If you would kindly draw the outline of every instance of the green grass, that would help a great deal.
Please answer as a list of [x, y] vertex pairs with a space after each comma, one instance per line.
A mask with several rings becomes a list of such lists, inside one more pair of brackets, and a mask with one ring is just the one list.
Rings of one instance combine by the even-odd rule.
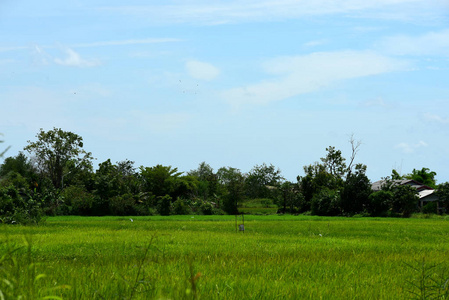
[[[53, 217], [40, 226], [0, 226], [0, 268], [2, 278], [15, 282], [14, 288], [2, 286], [3, 294], [24, 295], [26, 300], [53, 295], [68, 299], [317, 299], [401, 299], [413, 297], [412, 291], [421, 296], [423, 290], [418, 283], [434, 283], [440, 274], [443, 280], [449, 252], [449, 220], [443, 219], [331, 218], [303, 216], [254, 216], [246, 215], [244, 233], [235, 231], [235, 218], [231, 216], [204, 216], [132, 217], [133, 221], [125, 217]], [[423, 278], [419, 270], [430, 269], [433, 277]], [[36, 279], [41, 274], [47, 274]]]

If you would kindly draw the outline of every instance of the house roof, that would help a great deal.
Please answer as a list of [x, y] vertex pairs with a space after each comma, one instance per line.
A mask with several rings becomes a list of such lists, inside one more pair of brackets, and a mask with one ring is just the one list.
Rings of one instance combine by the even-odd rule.
[[[391, 183], [392, 186], [401, 185], [409, 185], [417, 189], [420, 198], [428, 197], [429, 195], [433, 194], [435, 190], [432, 188], [414, 180], [410, 179], [405, 179], [403, 180], [392, 180]], [[372, 183], [371, 187], [373, 191], [378, 191], [382, 189], [382, 186], [386, 184], [388, 182], [385, 180], [382, 180]]]
[[418, 192], [420, 198], [423, 198], [431, 195], [434, 194], [435, 191], [433, 190], [423, 190]]

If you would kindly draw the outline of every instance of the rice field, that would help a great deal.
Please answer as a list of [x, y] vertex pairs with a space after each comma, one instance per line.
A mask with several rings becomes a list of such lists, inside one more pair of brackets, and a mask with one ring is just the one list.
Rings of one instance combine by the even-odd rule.
[[236, 231], [234, 216], [107, 217], [51, 217], [41, 226], [0, 226], [0, 253], [1, 299], [40, 299], [267, 299], [426, 299], [431, 296], [445, 299], [449, 252], [449, 220], [443, 219], [331, 218], [305, 216], [245, 216], [245, 232]]

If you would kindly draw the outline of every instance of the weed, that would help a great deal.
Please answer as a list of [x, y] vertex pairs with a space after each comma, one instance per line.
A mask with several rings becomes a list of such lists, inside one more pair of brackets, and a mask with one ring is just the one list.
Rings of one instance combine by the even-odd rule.
[[426, 263], [425, 257], [414, 265], [405, 263], [406, 266], [411, 269], [417, 274], [416, 278], [407, 281], [411, 289], [407, 291], [412, 295], [414, 299], [446, 299], [449, 295], [449, 278], [445, 276], [445, 273], [438, 264], [430, 264]]
[[199, 272], [195, 273], [192, 261], [189, 261], [189, 278], [190, 288], [188, 289], [186, 289], [186, 294], [187, 296], [191, 294], [193, 299], [198, 299], [197, 285], [197, 281], [198, 281], [202, 274]]
[[[0, 257], [0, 299], [27, 299], [31, 300], [38, 299], [62, 299], [61, 297], [51, 294], [59, 290], [69, 289], [69, 286], [63, 285], [51, 287], [49, 281], [45, 282], [46, 274], [38, 272], [39, 264], [33, 259], [32, 252], [32, 245], [30, 236], [24, 239], [25, 247], [19, 247], [7, 245]], [[19, 253], [25, 250], [25, 254]]]

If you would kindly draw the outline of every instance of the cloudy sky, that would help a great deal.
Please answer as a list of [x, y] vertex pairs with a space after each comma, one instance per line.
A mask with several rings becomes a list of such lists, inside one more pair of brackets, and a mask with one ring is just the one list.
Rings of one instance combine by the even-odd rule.
[[436, 172], [438, 182], [449, 182], [449, 2], [444, 0], [244, 0], [124, 1], [86, 0], [60, 1], [2, 0], [0, 4], [0, 131], [5, 142], [1, 146], [12, 145], [6, 156], [15, 156], [40, 129], [49, 130], [56, 127], [79, 134], [84, 138], [84, 148], [96, 157], [95, 165], [109, 158], [114, 162], [130, 158], [139, 166], [169, 165], [188, 172], [204, 160], [215, 169], [225, 166], [238, 168], [245, 172], [262, 163], [274, 164], [288, 180], [295, 180], [297, 175], [303, 175], [303, 167], [325, 156], [325, 148], [331, 145], [341, 150], [349, 159], [351, 147], [348, 141], [351, 135], [362, 142], [356, 161], [368, 165], [368, 177], [373, 181], [391, 174], [393, 167], [403, 174], [426, 167]]

